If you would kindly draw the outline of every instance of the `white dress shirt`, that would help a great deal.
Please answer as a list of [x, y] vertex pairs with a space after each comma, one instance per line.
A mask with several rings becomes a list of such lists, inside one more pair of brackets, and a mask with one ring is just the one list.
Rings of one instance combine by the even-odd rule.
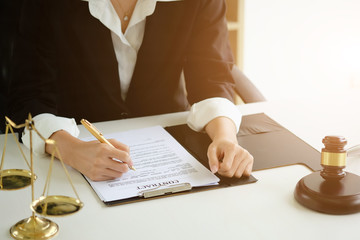
[[[132, 77], [136, 62], [138, 51], [142, 43], [145, 30], [146, 17], [154, 13], [157, 2], [161, 2], [182, 1], [180, 0], [138, 0], [135, 7], [127, 28], [123, 34], [121, 27], [121, 20], [118, 16], [110, 0], [83, 0], [89, 2], [89, 10], [92, 16], [96, 18], [106, 27], [111, 31], [111, 35], [116, 57], [118, 64], [118, 69], [121, 85], [121, 97], [125, 100]], [[216, 117], [223, 116], [230, 118], [234, 122], [237, 129], [239, 129], [242, 116], [236, 106], [230, 101], [224, 98], [210, 98], [192, 105], [190, 111], [187, 122], [190, 128], [196, 131], [202, 131], [207, 124]], [[49, 138], [54, 132], [61, 130], [65, 130], [75, 137], [79, 136], [79, 130], [74, 119], [59, 117], [52, 114], [45, 113], [37, 115], [33, 118], [37, 129], [45, 138]], [[45, 154], [45, 144], [37, 135], [33, 135], [33, 151], [38, 154]], [[25, 129], [22, 139], [24, 144], [29, 148], [29, 132]]]

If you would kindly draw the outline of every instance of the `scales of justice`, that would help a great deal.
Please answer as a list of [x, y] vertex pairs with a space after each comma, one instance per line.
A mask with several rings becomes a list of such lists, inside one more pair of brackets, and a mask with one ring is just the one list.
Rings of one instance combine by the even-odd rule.
[[[5, 117], [6, 123], [5, 139], [0, 168], [0, 190], [16, 190], [31, 186], [32, 201], [30, 207], [33, 215], [18, 222], [10, 228], [10, 233], [13, 238], [18, 239], [49, 239], [53, 237], [58, 233], [59, 229], [58, 225], [52, 221], [44, 217], [36, 216], [39, 215], [52, 217], [59, 216], [63, 216], [75, 213], [83, 207], [83, 203], [81, 202], [72, 182], [69, 174], [65, 166], [55, 141], [50, 139], [45, 139], [37, 130], [30, 113], [24, 124], [17, 125], [7, 117]], [[34, 196], [34, 182], [37, 177], [34, 172], [34, 162], [32, 144], [32, 137], [34, 132], [47, 144], [53, 145], [50, 164], [42, 196], [36, 200]], [[77, 198], [59, 195], [48, 195], [53, 164], [55, 157], [55, 153], [60, 161], [69, 182]], [[23, 158], [30, 170], [20, 169], [3, 169], [6, 147], [9, 130], [14, 137]], [[19, 129], [24, 127], [29, 130], [30, 140], [30, 164], [27, 159], [14, 132], [13, 128]]]

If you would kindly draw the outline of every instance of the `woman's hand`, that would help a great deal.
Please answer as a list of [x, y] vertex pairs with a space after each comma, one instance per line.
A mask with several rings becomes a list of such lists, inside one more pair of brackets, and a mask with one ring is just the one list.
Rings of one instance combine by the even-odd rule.
[[[89, 178], [94, 181], [98, 181], [109, 180], [121, 177], [123, 173], [127, 172], [129, 168], [128, 165], [132, 165], [129, 153], [129, 147], [113, 139], [108, 139], [114, 147], [108, 145], [97, 141], [84, 142], [72, 136], [65, 131], [57, 131], [50, 138], [56, 141], [59, 151], [64, 162], [76, 169]], [[46, 153], [52, 153], [53, 145], [46, 144]]]
[[218, 117], [209, 122], [205, 128], [206, 131], [212, 140], [212, 142], [208, 149], [208, 156], [210, 168], [213, 173], [217, 172], [221, 175], [228, 177], [235, 177], [239, 178], [244, 175], [245, 176], [250, 176], [252, 169], [254, 160], [252, 155], [245, 149], [240, 146], [237, 141], [236, 135], [236, 131], [234, 123], [229, 119], [225, 117]]

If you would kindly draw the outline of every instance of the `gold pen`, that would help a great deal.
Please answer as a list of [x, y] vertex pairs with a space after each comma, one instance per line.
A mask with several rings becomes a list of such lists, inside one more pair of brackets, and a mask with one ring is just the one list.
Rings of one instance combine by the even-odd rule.
[[[80, 121], [85, 128], [95, 137], [102, 143], [105, 143], [115, 148], [102, 134], [97, 128], [88, 121], [84, 119], [80, 119], [82, 120]], [[135, 171], [136, 169], [131, 165], [129, 165], [129, 167], [130, 169]]]

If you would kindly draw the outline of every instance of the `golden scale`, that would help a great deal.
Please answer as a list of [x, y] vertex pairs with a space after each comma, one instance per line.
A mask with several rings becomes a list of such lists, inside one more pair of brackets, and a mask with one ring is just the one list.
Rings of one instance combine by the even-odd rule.
[[[59, 229], [57, 224], [46, 218], [37, 216], [36, 214], [50, 217], [63, 216], [75, 213], [83, 207], [83, 203], [81, 202], [72, 182], [69, 174], [64, 164], [55, 141], [50, 139], [45, 139], [37, 130], [30, 113], [24, 124], [17, 125], [7, 117], [5, 117], [6, 121], [5, 142], [1, 160], [0, 171], [0, 190], [16, 190], [31, 186], [32, 202], [30, 206], [33, 214], [28, 218], [21, 220], [11, 227], [10, 232], [11, 236], [16, 239], [49, 239], [53, 237], [58, 233]], [[35, 200], [34, 195], [34, 181], [36, 180], [36, 176], [34, 173], [34, 166], [32, 144], [32, 137], [33, 131], [47, 144], [53, 145], [53, 151], [51, 155], [51, 159], [47, 176], [43, 192], [39, 199]], [[59, 195], [48, 195], [52, 170], [55, 155], [56, 153], [60, 161], [73, 190], [77, 198]], [[16, 141], [17, 145], [20, 150], [21, 154], [30, 170], [18, 169], [3, 169], [4, 160], [8, 134], [10, 130]], [[30, 165], [13, 130], [13, 128], [19, 129], [24, 127], [29, 130], [30, 140]]]

